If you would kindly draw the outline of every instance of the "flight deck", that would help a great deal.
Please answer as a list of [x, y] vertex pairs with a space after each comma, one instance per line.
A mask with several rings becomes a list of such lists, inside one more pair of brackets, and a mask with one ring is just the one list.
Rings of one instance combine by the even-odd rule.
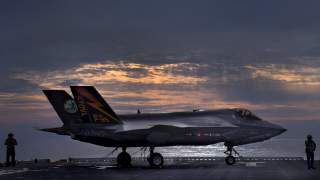
[[314, 162], [318, 169], [314, 170], [307, 170], [306, 161], [299, 157], [243, 157], [238, 159], [237, 163], [231, 166], [225, 164], [223, 157], [170, 157], [165, 159], [165, 165], [161, 168], [150, 168], [145, 158], [132, 158], [132, 167], [124, 168], [118, 168], [115, 163], [115, 158], [72, 158], [55, 162], [51, 162], [48, 160], [38, 160], [37, 163], [33, 162], [21, 162], [14, 168], [0, 168], [0, 179], [44, 179], [48, 180], [52, 179], [88, 179], [92, 180], [97, 179], [122, 180], [160, 180], [164, 179], [203, 180], [236, 180], [286, 180], [307, 180], [315, 179], [319, 180], [320, 176], [320, 166], [319, 161]]

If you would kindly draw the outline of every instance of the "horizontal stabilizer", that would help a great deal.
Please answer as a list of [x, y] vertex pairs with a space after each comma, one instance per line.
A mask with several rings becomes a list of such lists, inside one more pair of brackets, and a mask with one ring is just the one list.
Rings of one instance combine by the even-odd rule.
[[48, 132], [57, 134], [62, 135], [70, 135], [69, 131], [63, 127], [58, 127], [54, 128], [49, 128], [39, 129], [37, 130]]

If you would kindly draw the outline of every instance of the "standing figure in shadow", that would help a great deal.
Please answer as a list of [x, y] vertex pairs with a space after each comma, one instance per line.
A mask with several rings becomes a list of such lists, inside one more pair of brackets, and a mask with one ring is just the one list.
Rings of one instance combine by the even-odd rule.
[[[16, 140], [13, 136], [14, 136], [11, 132], [10, 134], [9, 132], [8, 137], [5, 142], [6, 147], [7, 145], [6, 161], [6, 167], [10, 166], [10, 165], [14, 167], [16, 163], [15, 156], [15, 146], [17, 145], [17, 141]], [[11, 163], [10, 161], [11, 158]]]
[[305, 142], [305, 149], [307, 158], [308, 168], [309, 169], [315, 169], [314, 164], [314, 153], [316, 149], [316, 143], [312, 140], [312, 136], [308, 134], [307, 139]]

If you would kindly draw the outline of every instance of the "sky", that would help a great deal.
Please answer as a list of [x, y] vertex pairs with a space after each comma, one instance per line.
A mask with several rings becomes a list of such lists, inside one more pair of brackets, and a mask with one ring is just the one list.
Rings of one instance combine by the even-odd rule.
[[56, 114], [42, 93], [41, 89], [63, 89], [69, 92], [68, 85], [94, 85], [117, 113], [135, 113], [137, 108], [149, 113], [156, 112], [189, 111], [196, 108], [205, 109], [232, 108], [240, 107], [249, 109], [262, 118], [271, 121], [304, 121], [320, 119], [320, 20], [319, 1], [281, 0], [257, 1], [250, 0], [234, 1], [226, 0], [222, 1], [210, 0], [193, 1], [185, 0], [141, 0], [71, 1], [57, 0], [53, 1], [31, 0], [25, 1], [5, 0], [0, 2], [0, 118], [0, 126], [9, 128], [3, 131], [8, 132], [11, 127], [48, 127], [61, 125]]
[[[69, 85], [94, 85], [118, 114], [135, 113], [138, 108], [144, 113], [183, 111], [190, 111], [196, 109], [243, 108], [249, 109], [264, 120], [284, 123], [292, 121], [296, 124], [284, 126], [288, 129], [287, 136], [301, 137], [311, 131], [316, 133], [316, 122], [320, 117], [320, 20], [320, 1], [276, 0], [261, 1], [255, 0], [230, 1], [204, 0], [193, 1], [187, 0], [139, 0], [133, 1], [89, 0], [55, 0], [51, 1], [35, 0], [1, 0], [0, 6], [0, 141], [5, 139], [8, 132], [13, 132], [18, 140], [17, 159], [27, 159], [41, 157], [63, 158], [73, 156], [104, 156], [110, 151], [104, 148], [71, 140], [67, 137], [37, 131], [36, 128], [56, 127], [62, 124], [42, 92], [43, 89], [63, 89], [69, 91]], [[292, 147], [303, 146], [303, 139], [298, 139], [296, 143], [289, 144], [284, 152], [296, 149], [299, 155], [304, 151]], [[0, 160], [4, 159], [4, 146], [0, 146]]]

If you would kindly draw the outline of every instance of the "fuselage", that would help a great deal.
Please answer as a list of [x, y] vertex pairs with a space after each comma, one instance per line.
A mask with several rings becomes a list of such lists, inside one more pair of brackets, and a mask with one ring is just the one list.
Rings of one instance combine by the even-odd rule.
[[239, 145], [263, 141], [278, 135], [286, 130], [279, 126], [263, 120], [247, 110], [243, 109], [225, 109], [205, 111], [180, 112], [166, 113], [141, 114], [140, 109], [137, 114], [121, 115], [117, 115], [100, 94], [93, 86], [70, 86], [73, 97], [63, 90], [45, 90], [43, 91], [57, 113], [63, 123], [63, 127], [40, 129], [43, 131], [50, 132], [62, 135], [67, 135], [76, 140], [107, 147], [121, 147], [122, 151], [117, 157], [117, 164], [120, 166], [130, 166], [131, 156], [126, 151], [126, 147], [148, 147], [150, 152], [148, 159], [150, 166], [161, 167], [163, 163], [163, 158], [161, 154], [153, 151], [155, 147], [166, 146], [189, 145], [194, 146], [207, 145], [224, 142], [227, 149], [226, 163], [230, 165], [236, 163], [232, 152], [236, 152], [233, 147]]
[[158, 113], [150, 114], [141, 114], [119, 115], [119, 117], [122, 121], [122, 124], [108, 125], [99, 124], [91, 125], [87, 124], [75, 125], [70, 129], [70, 134], [73, 139], [98, 145], [108, 147], [141, 147], [158, 146], [193, 145], [207, 145], [222, 142], [228, 142], [235, 146], [245, 144], [263, 141], [278, 135], [286, 130], [279, 126], [263, 120], [254, 115], [250, 111], [239, 109], [223, 109], [217, 110], [190, 112]]

